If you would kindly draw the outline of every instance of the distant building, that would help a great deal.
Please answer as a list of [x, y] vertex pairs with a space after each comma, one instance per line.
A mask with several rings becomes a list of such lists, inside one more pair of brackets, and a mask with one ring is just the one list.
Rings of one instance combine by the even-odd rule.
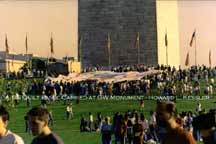
[[80, 73], [81, 71], [81, 64], [82, 63], [78, 62], [78, 60], [73, 57], [63, 57], [63, 59], [65, 63], [66, 65], [67, 63], [67, 68], [69, 73], [75, 72]]
[[4, 73], [13, 72], [19, 72], [23, 66], [26, 62], [25, 58], [15, 54], [9, 54], [5, 55], [7, 54], [3, 51], [1, 51], [0, 54], [0, 72]]
[[[0, 51], [0, 72], [2, 73], [15, 72], [15, 73], [19, 72], [26, 62], [26, 61], [34, 58], [35, 59], [39, 59], [46, 62], [48, 61], [48, 59], [44, 57], [40, 57], [32, 54], [18, 54], [12, 53], [6, 54], [6, 52], [4, 51]], [[63, 59], [56, 59], [54, 60], [58, 63], [62, 63], [63, 65], [64, 61]], [[65, 68], [66, 70], [68, 69], [66, 68]]]
[[11, 72], [19, 72], [23, 66], [26, 62], [21, 60], [9, 59], [1, 59], [0, 62], [0, 72], [6, 73]]
[[73, 61], [69, 60], [67, 64], [68, 66], [68, 72], [70, 73], [75, 72], [80, 73], [81, 71], [81, 63], [77, 61]]

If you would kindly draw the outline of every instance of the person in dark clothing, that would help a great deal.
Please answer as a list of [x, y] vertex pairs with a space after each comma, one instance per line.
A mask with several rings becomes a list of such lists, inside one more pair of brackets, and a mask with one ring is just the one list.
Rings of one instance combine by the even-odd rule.
[[111, 144], [112, 142], [112, 125], [110, 123], [110, 118], [108, 117], [105, 118], [105, 123], [103, 124], [101, 129], [102, 137], [102, 144]]
[[143, 144], [144, 140], [143, 141], [144, 133], [144, 128], [142, 124], [140, 122], [140, 118], [138, 114], [136, 114], [135, 117], [135, 124], [133, 126], [133, 135], [134, 135], [133, 139], [133, 143], [136, 144]]
[[28, 116], [26, 116], [28, 115], [24, 116], [25, 124], [25, 131], [26, 133], [30, 133], [30, 129], [29, 125]]
[[127, 130], [127, 126], [122, 115], [120, 115], [116, 126], [115, 135], [115, 144], [118, 144], [116, 143], [120, 142], [120, 144], [125, 144], [126, 142]]
[[101, 112], [98, 112], [97, 117], [97, 121], [98, 123], [97, 124], [99, 129], [101, 129], [102, 125], [102, 117]]
[[27, 96], [26, 101], [27, 107], [31, 107], [31, 100], [30, 96]]
[[84, 117], [85, 116], [81, 115], [80, 124], [80, 132], [84, 132], [85, 130], [85, 122], [86, 122]]
[[52, 111], [49, 111], [49, 115], [48, 124], [49, 125], [53, 126], [54, 122], [53, 115]]
[[60, 137], [59, 137], [54, 133], [51, 130], [48, 125], [49, 117], [49, 113], [47, 109], [40, 107], [34, 107], [27, 113], [31, 130], [33, 135], [36, 136], [32, 141], [32, 143], [30, 144], [64, 144]]
[[164, 135], [162, 141], [161, 139], [161, 144], [174, 144], [172, 143], [179, 144], [195, 144], [196, 142], [191, 134], [182, 128], [180, 124], [177, 122], [178, 116], [178, 114], [175, 103], [171, 102], [158, 102], [156, 108], [156, 114], [157, 126], [165, 129], [166, 130], [166, 134]]
[[132, 144], [133, 138], [133, 125], [131, 120], [128, 120], [127, 125], [127, 135], [128, 143], [131, 144]]
[[63, 144], [63, 143], [56, 134], [52, 133], [49, 134], [44, 137], [38, 137], [34, 139], [33, 140], [31, 144]]

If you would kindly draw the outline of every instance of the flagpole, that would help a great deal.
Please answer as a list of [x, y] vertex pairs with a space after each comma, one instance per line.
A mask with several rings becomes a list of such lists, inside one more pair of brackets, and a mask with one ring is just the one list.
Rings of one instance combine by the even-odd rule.
[[81, 50], [80, 41], [79, 43], [79, 47], [78, 45], [79, 49], [78, 54], [79, 52], [78, 56], [79, 54], [78, 58], [79, 56], [79, 61], [82, 68], [81, 55]]
[[188, 51], [186, 56], [185, 65], [187, 67], [189, 67], [189, 51]]
[[78, 60], [80, 63], [81, 69], [82, 67], [82, 56], [81, 58], [82, 50], [81, 52], [82, 48], [82, 38], [81, 33], [78, 38]]
[[189, 58], [190, 55], [188, 50], [188, 69], [190, 66], [190, 56]]
[[111, 70], [111, 61], [110, 50], [109, 51], [109, 70]]
[[111, 43], [110, 34], [108, 32], [108, 52], [109, 62], [108, 60], [109, 64], [109, 70], [111, 70], [111, 55], [110, 57], [111, 53]]
[[26, 42], [25, 40], [26, 48], [26, 63], [27, 61], [27, 32], [26, 35]]
[[195, 66], [197, 66], [197, 53], [196, 40], [196, 34], [195, 36]]
[[26, 34], [25, 44], [26, 50], [26, 59], [27, 71], [29, 67], [28, 61], [27, 50], [27, 32]]
[[168, 47], [166, 45], [166, 64], [168, 67]]
[[10, 72], [10, 65], [9, 58], [7, 62], [7, 60], [9, 52], [8, 40], [7, 39], [7, 34], [5, 34], [5, 48], [6, 46], [5, 59], [6, 69], [6, 73], [9, 72]]
[[48, 76], [48, 71], [49, 59], [49, 54], [47, 54], [46, 69], [46, 74], [44, 75]]
[[110, 52], [109, 54], [109, 70], [111, 70], [111, 65], [110, 62], [111, 64], [110, 59]]
[[188, 59], [188, 68], [190, 68], [190, 54], [188, 50], [188, 56], [189, 54]]
[[8, 54], [6, 54], [6, 59], [9, 61], [7, 62], [8, 68], [8, 72], [10, 72], [10, 63]]
[[7, 71], [8, 67], [7, 58], [7, 34], [5, 34], [5, 60], [6, 74], [6, 78], [7, 76]]
[[211, 69], [211, 48], [209, 51], [209, 66]]
[[53, 51], [52, 53], [53, 46], [52, 33], [51, 34], [51, 39], [50, 43], [51, 51], [51, 59], [52, 61], [52, 57]]
[[13, 57], [12, 62], [12, 67], [14, 72], [14, 54], [13, 56], [12, 59]]
[[137, 53], [138, 57], [138, 66], [140, 63], [140, 52], [139, 39], [140, 39], [139, 36], [139, 31], [137, 34], [137, 51], [138, 55]]
[[6, 51], [5, 55], [5, 59], [6, 65], [7, 66], [6, 73], [10, 72], [10, 62], [8, 58], [8, 53]]
[[167, 28], [166, 31], [166, 40], [165, 38], [166, 42], [166, 64], [168, 67], [168, 50], [167, 37]]
[[79, 48], [80, 46], [79, 51], [79, 57], [81, 69], [82, 69], [82, 55], [81, 57], [82, 53], [82, 44], [79, 44]]

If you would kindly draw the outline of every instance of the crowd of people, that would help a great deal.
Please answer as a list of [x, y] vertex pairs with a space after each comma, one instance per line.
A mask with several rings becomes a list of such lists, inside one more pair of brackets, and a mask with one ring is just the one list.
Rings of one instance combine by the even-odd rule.
[[20, 79], [28, 77], [40, 78], [44, 78], [46, 76], [46, 72], [41, 70], [35, 70], [35, 69], [31, 72], [26, 72], [22, 71], [18, 72], [8, 72], [3, 74], [2, 77], [6, 78], [15, 79]]
[[[199, 102], [194, 110], [196, 112], [189, 111], [178, 113], [175, 103], [170, 101], [158, 101], [155, 109], [150, 111], [150, 116], [148, 119], [142, 111], [144, 108], [144, 103], [143, 99], [140, 103], [140, 111], [135, 110], [129, 110], [124, 113], [119, 112], [115, 112], [112, 118], [103, 114], [102, 112], [98, 112], [95, 120], [93, 115], [90, 111], [87, 119], [82, 113], [80, 119], [80, 132], [91, 132], [95, 131], [101, 133], [101, 144], [110, 144], [113, 142], [116, 144], [145, 144], [143, 143], [154, 144], [158, 143], [167, 144], [195, 144], [202, 141], [206, 144], [214, 144], [216, 141], [215, 137], [216, 131], [216, 109], [209, 110], [212, 115], [206, 114], [205, 110]], [[42, 103], [40, 107], [34, 107], [29, 110], [25, 116], [26, 132], [30, 133], [37, 137], [32, 140], [32, 144], [46, 144], [50, 143], [57, 144], [62, 144], [63, 142], [50, 128], [53, 124], [53, 120], [52, 111], [48, 111], [45, 107], [47, 106]], [[0, 143], [5, 144], [24, 144], [23, 140], [21, 137], [7, 129], [7, 125], [9, 120], [9, 114], [6, 108], [0, 105]], [[68, 103], [66, 107], [66, 119], [69, 120], [73, 119], [72, 103]]]
[[[148, 66], [143, 65], [145, 64], [138, 64], [140, 65], [136, 64], [138, 65], [126, 65], [112, 66], [110, 70], [114, 72], [126, 72], [135, 71], [142, 72], [149, 71], [147, 70], [151, 67]], [[104, 70], [108, 70], [105, 68], [100, 66], [96, 66], [94, 67], [88, 67], [84, 68], [82, 72], [84, 73], [87, 72], [92, 72]]]
[[[65, 82], [61, 81], [57, 82], [51, 82], [53, 81], [46, 82], [34, 80], [30, 81], [20, 80], [14, 81], [12, 82], [8, 81], [7, 84], [3, 84], [6, 88], [0, 96], [0, 101], [4, 100], [8, 101], [11, 97], [16, 105], [20, 99], [24, 98], [27, 102], [29, 108], [31, 104], [31, 99], [38, 95], [43, 103], [48, 102], [54, 101], [57, 99], [63, 99], [66, 101], [64, 103], [73, 96], [78, 96], [78, 98], [85, 96], [95, 96], [98, 98], [105, 96], [109, 97], [112, 96], [170, 96], [190, 96], [192, 95], [197, 96], [204, 95], [213, 96], [216, 86], [215, 82], [216, 74], [216, 68], [208, 68], [204, 66], [195, 66], [188, 69], [179, 69], [163, 66], [159, 66], [154, 68], [155, 69], [160, 70], [160, 72], [155, 74], [144, 77], [140, 80], [132, 81], [124, 81], [115, 83], [111, 82], [112, 83], [101, 82], [90, 80], [81, 81]], [[115, 70], [119, 70], [118, 66]], [[130, 69], [126, 67], [122, 67], [125, 68]]]
[[[34, 144], [42, 144], [52, 140], [58, 143], [63, 143], [61, 139], [54, 133], [50, 130], [49, 125], [53, 125], [53, 119], [52, 112], [46, 109], [47, 102], [51, 102], [63, 96], [68, 96], [72, 95], [77, 96], [96, 96], [101, 97], [105, 96], [150, 95], [176, 96], [191, 95], [201, 95], [203, 94], [212, 96], [216, 87], [214, 79], [216, 78], [216, 68], [210, 68], [203, 66], [195, 66], [188, 69], [179, 69], [163, 66], [153, 67], [161, 72], [144, 77], [140, 80], [132, 81], [126, 81], [115, 83], [108, 83], [89, 80], [76, 82], [39, 82], [34, 80], [32, 83], [28, 83], [26, 89], [17, 89], [15, 96], [12, 97], [16, 106], [20, 101], [19, 95], [26, 96], [27, 107], [31, 107], [31, 102], [32, 96], [39, 95], [42, 107], [33, 108], [25, 115], [26, 131], [35, 135], [39, 135], [31, 142]], [[119, 143], [124, 144], [142, 144], [145, 142], [158, 142], [166, 144], [174, 143], [178, 144], [188, 143], [193, 144], [201, 140], [205, 143], [209, 143], [209, 141], [215, 143], [215, 142], [211, 134], [216, 133], [214, 129], [209, 130], [208, 132], [196, 129], [193, 125], [193, 121], [199, 114], [203, 112], [201, 104], [197, 103], [196, 113], [189, 112], [177, 113], [176, 105], [171, 102], [158, 102], [157, 105], [156, 110], [150, 112], [150, 119], [147, 119], [143, 113], [138, 113], [136, 110], [128, 111], [124, 113], [116, 112], [111, 120], [110, 116], [104, 116], [100, 113], [96, 114], [98, 119], [94, 120], [93, 113], [89, 112], [88, 119], [86, 119], [84, 115], [81, 115], [80, 124], [80, 131], [83, 132], [87, 131], [89, 132], [96, 131], [101, 132], [103, 144], [108, 144], [112, 143], [112, 139], [114, 135], [115, 144]], [[15, 134], [7, 130], [7, 123], [9, 119], [9, 115], [7, 111], [4, 107], [0, 107], [0, 128], [3, 128], [2, 135], [0, 130], [0, 143], [13, 141], [18, 144], [22, 144], [23, 142], [22, 138]], [[119, 72], [137, 71], [139, 72], [148, 71], [148, 67], [141, 65], [139, 66], [121, 66], [112, 68], [112, 71]], [[67, 120], [74, 119], [72, 104], [68, 101], [64, 101], [67, 105], [65, 111]], [[12, 84], [8, 83], [6, 92], [4, 97], [0, 97], [6, 99], [11, 90]], [[144, 108], [144, 102], [142, 101], [140, 107]]]
[[179, 69], [168, 67], [162, 66], [153, 68], [160, 71], [159, 73], [143, 77], [141, 80], [128, 81], [116, 82], [117, 83], [111, 82], [102, 82], [91, 80], [80, 81], [64, 82], [61, 81], [55, 82], [50, 81], [43, 84], [41, 83], [32, 83], [28, 88], [28, 93], [35, 93], [40, 94], [44, 91], [48, 95], [60, 96], [64, 95], [87, 96], [113, 96], [118, 95], [116, 96], [135, 95], [154, 95], [169, 96], [204, 95], [213, 95], [214, 91], [216, 87], [215, 83], [216, 73], [216, 68], [208, 68], [204, 66], [198, 67], [196, 66], [189, 69]]
[[[177, 111], [176, 104], [172, 102], [169, 101], [165, 102], [157, 102], [157, 105], [155, 111], [150, 111], [150, 117], [148, 120], [143, 113], [135, 110], [129, 110], [124, 113], [116, 112], [113, 116], [112, 121], [110, 116], [103, 116], [101, 112], [97, 113], [96, 121], [93, 121], [93, 115], [90, 111], [87, 120], [82, 114], [80, 121], [80, 132], [90, 132], [92, 131], [101, 132], [102, 144], [110, 144], [114, 141], [115, 144], [137, 144], [150, 143], [154, 144], [158, 143], [167, 144], [194, 144], [198, 143], [202, 141], [206, 144], [212, 144], [216, 143], [215, 135], [216, 133], [216, 128], [215, 130], [216, 122], [207, 129], [200, 129], [198, 129], [192, 121], [200, 115], [205, 112], [200, 103], [198, 103], [194, 113], [191, 111], [183, 112], [179, 114]], [[216, 115], [216, 108], [212, 112], [215, 117]], [[207, 135], [206, 132], [208, 130], [209, 133]]]
[[[161, 72], [143, 77], [141, 80], [135, 80], [116, 82], [102, 82], [94, 80], [74, 81], [70, 82], [62, 81], [55, 82], [51, 81], [45, 82], [37, 81], [33, 81], [27, 84], [25, 89], [19, 89], [15, 92], [21, 95], [24, 93], [28, 95], [42, 95], [43, 92], [48, 96], [52, 96], [56, 98], [64, 95], [85, 96], [96, 96], [100, 97], [105, 96], [122, 96], [143, 95], [147, 95], [154, 96], [152, 95], [169, 96], [176, 96], [199, 95], [213, 95], [216, 87], [215, 81], [216, 75], [216, 68], [209, 68], [205, 66], [193, 66], [188, 69], [183, 69], [179, 68], [178, 70], [174, 67], [160, 66], [154, 67], [145, 67], [144, 65], [134, 66], [123, 66], [113, 67], [112, 70], [116, 72], [120, 72], [137, 71], [139, 72], [148, 71], [148, 68], [158, 70]], [[8, 84], [9, 92], [12, 85]], [[40, 72], [38, 76], [40, 77]], [[100, 70], [99, 68], [96, 70]]]
[[[14, 93], [16, 93], [20, 96], [25, 95], [45, 95], [54, 99], [70, 96], [94, 96], [99, 97], [108, 96], [137, 96], [141, 95], [146, 96], [189, 96], [193, 95], [197, 96], [202, 95], [207, 95], [212, 96], [215, 90], [216, 86], [215, 82], [216, 74], [216, 68], [208, 68], [204, 66], [195, 66], [188, 69], [179, 69], [168, 67], [162, 66], [158, 66], [153, 69], [160, 70], [160, 72], [155, 74], [146, 76], [139, 80], [115, 82], [101, 82], [94, 80], [77, 81], [67, 82], [60, 81], [56, 82], [50, 81], [45, 82], [41, 81], [34, 80], [31, 82], [24, 82], [21, 80], [16, 83], [12, 83], [8, 82], [6, 85], [6, 92], [11, 92], [11, 88], [16, 88]], [[19, 87], [25, 83], [25, 89]], [[148, 70], [143, 65], [140, 69]], [[3, 93], [4, 97], [8, 94], [7, 93]], [[118, 66], [115, 70], [119, 70]], [[133, 69], [133, 67], [130, 68]]]

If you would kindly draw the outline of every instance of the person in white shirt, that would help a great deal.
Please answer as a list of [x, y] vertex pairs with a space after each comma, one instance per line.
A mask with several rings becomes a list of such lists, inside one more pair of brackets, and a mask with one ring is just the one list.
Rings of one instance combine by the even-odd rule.
[[24, 142], [22, 138], [14, 133], [13, 133], [9, 130], [7, 128], [8, 123], [9, 119], [9, 114], [5, 107], [1, 106], [0, 107], [0, 144], [24, 144]]
[[89, 126], [91, 132], [93, 129], [93, 116], [91, 112], [89, 112]]
[[197, 103], [196, 112], [198, 113], [202, 111], [202, 106], [200, 102]]
[[46, 105], [48, 98], [45, 93], [46, 92], [42, 92], [41, 101], [41, 105], [44, 107], [46, 107]]
[[156, 123], [157, 125], [156, 118], [156, 113], [154, 111], [150, 111], [150, 115], [149, 126], [150, 134], [153, 139], [157, 141], [158, 139], [156, 132]]
[[70, 103], [66, 108], [66, 115], [68, 120], [71, 120], [69, 119], [73, 118], [73, 112], [72, 107], [72, 103]]
[[213, 85], [211, 83], [209, 86], [209, 94], [212, 95], [213, 95]]
[[14, 97], [14, 102], [16, 106], [18, 105], [20, 97], [18, 93], [16, 93]]

